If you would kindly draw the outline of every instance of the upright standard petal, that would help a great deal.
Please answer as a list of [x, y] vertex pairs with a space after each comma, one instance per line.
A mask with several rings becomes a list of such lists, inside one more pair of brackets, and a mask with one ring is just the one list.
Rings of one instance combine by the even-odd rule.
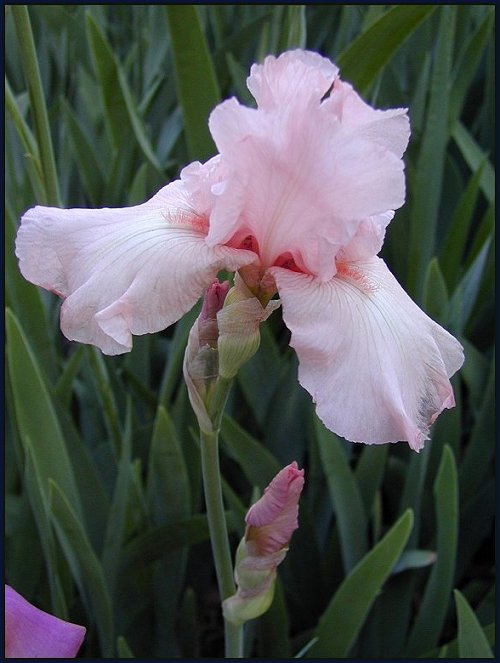
[[371, 219], [381, 218], [402, 205], [405, 197], [404, 167], [401, 157], [409, 138], [409, 123], [406, 109], [376, 110], [365, 104], [350, 85], [339, 80], [337, 67], [327, 59], [308, 51], [297, 50], [266, 58], [262, 65], [254, 65], [247, 83], [257, 101], [258, 109], [248, 108], [231, 99], [219, 105], [210, 115], [209, 126], [220, 153], [220, 181], [213, 191], [215, 199], [207, 241], [212, 245], [222, 243], [234, 246], [249, 245], [259, 255], [262, 268], [290, 263], [299, 270], [329, 281], [335, 274], [335, 255], [355, 237], [361, 224], [376, 225]]
[[297, 104], [270, 112], [244, 108], [233, 99], [219, 105], [210, 116], [209, 126], [228, 172], [227, 180], [218, 188], [207, 239], [210, 244], [225, 243], [235, 245], [246, 236], [253, 236], [263, 268], [277, 264], [280, 257], [290, 254], [300, 269], [326, 280], [333, 277], [336, 253], [351, 240], [363, 220], [370, 216], [384, 213], [403, 205], [405, 192], [403, 162], [390, 150], [376, 142], [357, 136], [350, 129], [345, 129], [332, 114], [322, 111], [319, 95], [306, 106]]
[[374, 142], [394, 153], [396, 157], [401, 158], [408, 144], [410, 136], [410, 125], [406, 107], [386, 110], [375, 109], [363, 101], [359, 95], [355, 92], [351, 85], [337, 78], [329, 96], [324, 101], [322, 107], [324, 111], [332, 114], [342, 125], [346, 130], [350, 130], [352, 134]]
[[291, 345], [296, 349], [299, 359], [299, 380], [312, 396], [316, 404], [318, 415], [329, 429], [351, 441], [370, 443], [405, 441], [416, 451], [420, 450], [428, 436], [429, 428], [441, 411], [454, 406], [454, 398], [449, 379], [463, 364], [463, 349], [456, 339], [434, 322], [409, 298], [380, 258], [374, 257], [368, 260], [337, 265], [337, 275], [326, 284], [313, 277], [277, 268], [271, 270], [276, 281], [282, 303], [284, 320], [291, 331]]
[[62, 620], [39, 609], [32, 605], [13, 589], [9, 585], [5, 585], [5, 658], [48, 658], [46, 659], [76, 657], [85, 635], [86, 631], [85, 627]]
[[338, 73], [338, 67], [329, 60], [314, 52], [298, 49], [282, 53], [279, 57], [267, 56], [262, 64], [254, 64], [251, 68], [250, 75], [247, 80], [247, 86], [257, 102], [259, 109], [266, 110], [271, 110], [277, 107], [284, 107], [291, 103], [307, 103], [308, 97], [313, 96], [317, 99], [321, 99], [332, 85]]
[[247, 252], [219, 246], [210, 248], [205, 240], [208, 225], [207, 194], [203, 191], [195, 193], [192, 182], [175, 181], [165, 187], [148, 202], [131, 208], [89, 210], [36, 207], [25, 212], [16, 240], [16, 249], [21, 271], [26, 279], [65, 298], [61, 310], [61, 329], [68, 339], [96, 345], [106, 354], [118, 354], [129, 351], [132, 346], [132, 336], [160, 331], [176, 321], [192, 307], [221, 268], [233, 270], [251, 262], [256, 257]]

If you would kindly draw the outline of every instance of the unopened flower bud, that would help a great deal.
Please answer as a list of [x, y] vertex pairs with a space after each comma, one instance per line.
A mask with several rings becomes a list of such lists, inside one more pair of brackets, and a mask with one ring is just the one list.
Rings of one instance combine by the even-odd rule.
[[273, 599], [278, 565], [282, 562], [288, 549], [288, 545], [293, 532], [298, 526], [298, 501], [304, 485], [304, 471], [298, 469], [297, 463], [293, 462], [278, 473], [266, 489], [263, 496], [250, 508], [245, 519], [247, 525], [244, 537], [238, 546], [235, 563], [235, 579], [237, 586], [237, 592], [223, 602], [223, 611], [225, 619], [235, 624], [239, 624], [262, 615], [270, 606]]
[[208, 405], [219, 379], [230, 381], [237, 373], [240, 367], [250, 359], [258, 349], [260, 341], [259, 325], [280, 305], [280, 300], [271, 300], [264, 308], [237, 273], [234, 284], [230, 291], [228, 282], [220, 283], [217, 279], [207, 290], [201, 312], [190, 332], [184, 359], [184, 375], [191, 403], [201, 428], [207, 432], [212, 432], [214, 424], [208, 413]]
[[218, 361], [218, 332], [217, 313], [222, 307], [230, 286], [227, 281], [221, 283], [216, 279], [206, 292], [201, 312], [190, 331], [184, 358], [183, 371], [190, 401], [201, 428], [207, 432], [212, 432], [212, 423], [206, 409], [207, 400], [215, 384], [219, 374]]
[[280, 306], [280, 300], [272, 300], [264, 307], [247, 286], [240, 276], [236, 274], [233, 288], [229, 291], [222, 308], [217, 315], [219, 335], [218, 342], [219, 364], [219, 375], [226, 379], [231, 379], [236, 375], [240, 367], [250, 359], [257, 352], [260, 342], [259, 324], [269, 317], [274, 310]]
[[200, 349], [206, 345], [216, 348], [219, 333], [217, 323], [217, 314], [222, 308], [227, 295], [229, 291], [230, 285], [228, 281], [221, 283], [216, 279], [212, 285], [207, 289], [200, 314], [197, 320], [199, 343]]

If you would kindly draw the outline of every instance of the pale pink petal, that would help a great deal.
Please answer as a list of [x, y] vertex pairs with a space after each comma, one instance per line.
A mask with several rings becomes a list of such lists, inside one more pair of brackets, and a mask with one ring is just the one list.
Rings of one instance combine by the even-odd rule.
[[271, 269], [277, 284], [282, 303], [284, 321], [292, 332], [291, 343], [299, 357], [299, 380], [315, 400], [318, 415], [329, 429], [351, 441], [370, 443], [382, 443], [406, 440], [417, 452], [428, 438], [429, 427], [443, 409], [453, 407], [454, 398], [449, 379], [463, 364], [463, 350], [458, 341], [421, 311], [402, 289], [381, 259], [375, 257], [369, 260], [338, 265], [337, 276], [326, 284], [313, 277], [278, 268]]
[[393, 210], [388, 212], [366, 218], [360, 223], [354, 236], [347, 245], [340, 250], [336, 257], [339, 262], [347, 262], [367, 259], [372, 257], [379, 253], [382, 247], [385, 236], [386, 228], [394, 216]]
[[[21, 271], [27, 280], [59, 294], [64, 300], [61, 311], [61, 329], [68, 339], [96, 345], [106, 354], [118, 354], [129, 351], [132, 346], [132, 336], [160, 331], [176, 321], [192, 307], [221, 268], [233, 270], [254, 260], [253, 254], [224, 247], [209, 247], [204, 239], [209, 225], [204, 210], [183, 182], [177, 181], [165, 187], [148, 202], [134, 207], [115, 209], [66, 209], [36, 207], [25, 212], [17, 237], [16, 249]], [[207, 199], [208, 194], [201, 192], [200, 197]], [[193, 199], [198, 206], [193, 208]]]
[[304, 470], [299, 470], [296, 462], [293, 462], [278, 473], [265, 490], [263, 495], [249, 510], [245, 519], [247, 524], [246, 540], [253, 543], [257, 549], [259, 555], [268, 555], [276, 552], [287, 545], [293, 532], [298, 526], [298, 502], [304, 483]]
[[270, 110], [278, 106], [286, 106], [290, 103], [306, 102], [311, 95], [319, 100], [328, 91], [338, 73], [338, 68], [329, 60], [314, 52], [297, 49], [283, 53], [277, 58], [273, 56], [266, 57], [263, 64], [254, 64], [251, 68], [250, 75], [247, 80], [248, 88], [256, 100], [259, 108], [265, 110]]
[[85, 636], [86, 630], [83, 626], [64, 621], [33, 606], [8, 585], [5, 585], [5, 658], [68, 658], [76, 656]]
[[339, 250], [351, 240], [363, 219], [395, 209], [403, 204], [405, 192], [403, 163], [395, 154], [378, 143], [353, 135], [351, 129], [345, 129], [332, 114], [323, 111], [318, 98], [305, 105], [289, 107], [286, 111], [263, 112], [242, 107], [234, 100], [222, 103], [211, 114], [209, 125], [229, 174], [226, 182], [215, 189], [216, 199], [207, 240], [210, 244], [229, 243], [236, 246], [242, 238], [249, 235], [255, 238], [262, 265], [266, 267], [274, 265], [283, 254], [290, 254], [299, 268], [327, 280], [333, 276], [335, 267], [334, 259]]
[[408, 144], [410, 135], [410, 126], [406, 108], [400, 108], [385, 110], [376, 109], [365, 103], [353, 89], [351, 85], [337, 78], [330, 95], [323, 103], [322, 108], [337, 118], [344, 128], [352, 131], [354, 135], [377, 143], [394, 153], [398, 158], [402, 156]]
[[[198, 161], [193, 162], [184, 167], [180, 173], [180, 179], [183, 186], [178, 185], [178, 194], [186, 207], [191, 210], [195, 210], [198, 216], [204, 219], [208, 219], [213, 206], [213, 197], [212, 188], [225, 179], [226, 175], [218, 154], [203, 164]], [[165, 202], [172, 198], [168, 187], [163, 187], [147, 204], [155, 204], [157, 197]]]

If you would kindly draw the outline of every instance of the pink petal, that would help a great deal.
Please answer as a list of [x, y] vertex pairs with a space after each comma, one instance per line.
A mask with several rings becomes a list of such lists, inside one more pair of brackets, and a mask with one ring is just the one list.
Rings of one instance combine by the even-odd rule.
[[369, 260], [338, 265], [337, 276], [326, 284], [313, 277], [278, 268], [272, 268], [282, 302], [284, 320], [292, 333], [291, 342], [299, 357], [299, 381], [308, 390], [316, 404], [317, 414], [328, 428], [349, 440], [370, 443], [382, 443], [406, 440], [413, 449], [420, 450], [428, 436], [429, 427], [443, 409], [454, 407], [453, 391], [449, 379], [463, 364], [463, 350], [458, 341], [421, 311], [402, 289], [381, 259], [375, 257]]
[[408, 144], [410, 135], [410, 126], [406, 108], [401, 108], [385, 110], [374, 109], [363, 101], [359, 95], [354, 91], [351, 85], [336, 78], [331, 95], [323, 102], [323, 110], [333, 114], [346, 130], [351, 130], [354, 135], [375, 142], [394, 153], [397, 157], [401, 158]]
[[252, 65], [247, 84], [248, 88], [256, 100], [259, 108], [269, 111], [277, 106], [285, 106], [291, 103], [304, 102], [311, 95], [320, 100], [331, 86], [338, 73], [338, 68], [329, 60], [314, 52], [297, 49], [283, 53], [277, 58], [270, 56], [266, 57], [262, 65], [256, 64]]
[[[36, 207], [27, 211], [23, 217], [16, 241], [16, 254], [19, 259], [21, 272], [29, 281], [55, 292], [65, 299], [61, 311], [61, 329], [68, 339], [96, 345], [106, 354], [118, 354], [131, 350], [133, 334], [142, 334], [160, 331], [176, 321], [191, 308], [221, 268], [233, 270], [254, 260], [253, 254], [224, 247], [209, 247], [204, 240], [208, 226], [207, 209], [210, 194], [206, 181], [202, 183], [195, 193], [193, 181], [186, 183], [176, 181], [165, 187], [146, 203], [131, 208], [89, 210]], [[194, 170], [202, 165], [193, 164]], [[195, 181], [192, 171], [189, 175]]]
[[82, 626], [64, 621], [33, 606], [8, 585], [5, 585], [5, 658], [67, 658], [76, 656], [85, 636], [86, 629]]
[[197, 320], [197, 329], [199, 337], [199, 343], [200, 349], [206, 345], [216, 348], [219, 331], [217, 323], [217, 314], [222, 308], [226, 297], [230, 288], [230, 283], [227, 281], [220, 283], [217, 278], [207, 290], [206, 290], [201, 310]]
[[[219, 154], [202, 164], [198, 161], [190, 163], [181, 170], [180, 177], [183, 186], [179, 188], [179, 194], [184, 202], [183, 204], [192, 210], [195, 210], [197, 215], [204, 219], [208, 219], [212, 209], [214, 200], [212, 190], [220, 182], [224, 180], [225, 174]], [[156, 197], [162, 195], [165, 203], [171, 198], [163, 195], [169, 192], [165, 186], [148, 203], [155, 201]]]
[[304, 470], [299, 470], [296, 462], [293, 462], [278, 473], [265, 490], [263, 495], [249, 510], [245, 519], [247, 524], [246, 540], [255, 544], [259, 555], [268, 555], [278, 551], [288, 544], [293, 532], [298, 526], [298, 501], [304, 485]]
[[382, 247], [385, 236], [386, 228], [394, 216], [394, 211], [389, 211], [385, 213], [368, 217], [360, 223], [354, 236], [347, 245], [340, 250], [336, 257], [339, 262], [348, 262], [367, 259], [372, 257], [379, 253]]
[[222, 157], [222, 163], [229, 173], [226, 180], [215, 190], [216, 200], [207, 239], [210, 244], [227, 243], [236, 246], [241, 239], [249, 235], [255, 238], [262, 264], [265, 268], [276, 263], [281, 256], [290, 254], [300, 269], [328, 280], [334, 275], [334, 259], [339, 250], [349, 243], [363, 220], [399, 207], [403, 204], [405, 193], [403, 162], [389, 149], [378, 141], [366, 138], [343, 126], [333, 114], [324, 108], [319, 94], [306, 105], [297, 101], [268, 112], [245, 108], [232, 99], [219, 105], [211, 114], [209, 125]]

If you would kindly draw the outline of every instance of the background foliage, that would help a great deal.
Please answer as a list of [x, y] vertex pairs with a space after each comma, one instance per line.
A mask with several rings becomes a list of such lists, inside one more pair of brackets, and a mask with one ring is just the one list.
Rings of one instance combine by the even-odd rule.
[[58, 300], [21, 279], [13, 252], [16, 225], [23, 211], [36, 203], [86, 207], [130, 205], [147, 199], [192, 159], [205, 159], [215, 152], [205, 121], [216, 102], [233, 94], [250, 104], [244, 81], [251, 63], [290, 47], [305, 46], [329, 56], [368, 101], [379, 107], [409, 106], [413, 136], [406, 156], [408, 199], [389, 228], [383, 254], [402, 284], [425, 310], [459, 338], [466, 349], [466, 365], [453, 380], [458, 407], [441, 415], [424, 451], [417, 455], [402, 444], [372, 447], [350, 444], [326, 431], [315, 417], [310, 398], [297, 384], [297, 363], [278, 312], [262, 329], [261, 350], [241, 372], [233, 389], [222, 430], [222, 468], [229, 526], [236, 546], [247, 506], [279, 468], [295, 459], [306, 468], [306, 487], [301, 504], [300, 525], [280, 574], [275, 600], [269, 613], [247, 625], [247, 655], [265, 657], [490, 657], [494, 640], [494, 203], [495, 115], [494, 6], [482, 5], [324, 5], [320, 6], [254, 5], [157, 6], [153, 5], [36, 5], [28, 7], [45, 103], [26, 64], [26, 37], [12, 7], [6, 9], [6, 286], [7, 312], [5, 580], [39, 607], [89, 627], [83, 657], [194, 657], [222, 655], [221, 619], [202, 500], [196, 426], [182, 379], [181, 365], [187, 334], [197, 310], [161, 334], [136, 338], [130, 355], [112, 358], [65, 341], [58, 328]]

